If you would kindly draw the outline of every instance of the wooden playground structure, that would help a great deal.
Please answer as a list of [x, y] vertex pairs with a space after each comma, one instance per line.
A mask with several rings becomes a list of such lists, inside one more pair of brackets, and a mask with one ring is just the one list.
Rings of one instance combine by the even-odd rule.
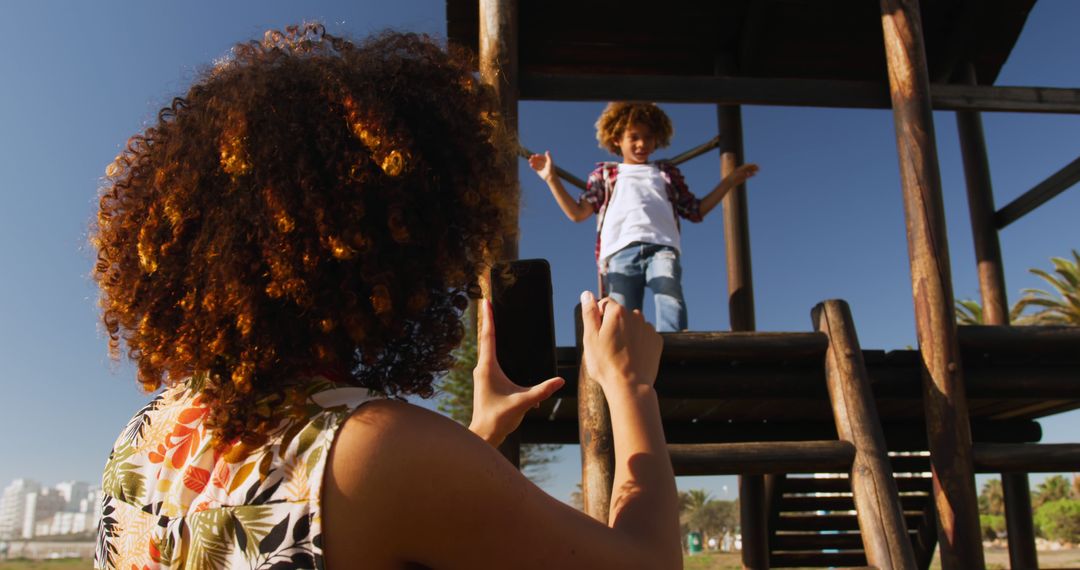
[[[993, 86], [1036, 0], [879, 0], [734, 0], [708, 3], [670, 2], [660, 7], [633, 0], [612, 3], [447, 0], [448, 39], [477, 51], [481, 76], [496, 89], [507, 124], [516, 133], [518, 100], [642, 100], [717, 104], [718, 138], [684, 155], [719, 147], [721, 174], [727, 176], [742, 160], [741, 104], [893, 109], [905, 212], [918, 350], [881, 351], [861, 349], [847, 304], [828, 300], [813, 308], [808, 332], [756, 332], [745, 189], [732, 192], [723, 201], [731, 332], [668, 333], [657, 386], [673, 466], [678, 475], [739, 474], [744, 568], [867, 566], [879, 568], [927, 568], [937, 547], [944, 569], [984, 569], [974, 474], [1002, 474], [1012, 569], [1038, 568], [1027, 473], [1080, 470], [1080, 444], [1042, 444], [1038, 418], [1080, 407], [1080, 328], [1009, 326], [998, 231], [1080, 180], [1080, 158], [1001, 209], [995, 208], [980, 114], [984, 112], [1080, 113], [1080, 89]], [[570, 381], [551, 402], [530, 413], [505, 452], [514, 459], [518, 443], [581, 443], [586, 512], [605, 522], [612, 485], [612, 440], [603, 393], [579, 366], [580, 346], [555, 348], [558, 373]], [[932, 109], [956, 111], [986, 326], [956, 326]], [[499, 360], [523, 378], [553, 376], [549, 364], [509, 350], [499, 341]], [[516, 171], [511, 155], [505, 167]]]

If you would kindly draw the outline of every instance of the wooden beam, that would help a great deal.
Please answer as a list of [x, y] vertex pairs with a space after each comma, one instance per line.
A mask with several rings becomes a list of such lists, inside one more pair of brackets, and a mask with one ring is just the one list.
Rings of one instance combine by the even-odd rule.
[[943, 570], [985, 569], [971, 456], [971, 434], [957, 338], [941, 183], [935, 140], [930, 89], [918, 0], [881, 0], [882, 23], [901, 174], [917, 334], [924, 371], [924, 401], [938, 515]]
[[820, 361], [828, 344], [827, 336], [816, 332], [783, 332], [755, 332], [746, 328], [728, 332], [698, 332], [662, 333], [664, 341], [663, 362], [702, 362], [715, 363], [722, 360], [753, 361], [765, 360], [775, 362]]
[[[767, 570], [769, 566], [767, 500], [763, 474], [739, 475], [739, 492], [740, 522], [742, 541], [741, 557], [744, 570]], [[680, 464], [676, 462], [677, 449], [671, 453], [676, 475], [680, 474]], [[696, 465], [705, 472], [714, 474], [705, 462], [705, 458], [700, 458], [702, 465]], [[738, 468], [730, 462], [726, 462], [721, 471]], [[679, 461], [686, 461], [684, 457]], [[674, 446], [669, 446], [669, 450]]]
[[[501, 122], [509, 134], [516, 138], [518, 133], [519, 72], [518, 67], [518, 11], [517, 0], [479, 0], [479, 69], [481, 81], [491, 87], [496, 99]], [[517, 187], [517, 175], [516, 160], [511, 149], [502, 149], [499, 158], [500, 166]], [[499, 254], [502, 259], [516, 259], [518, 255], [518, 245], [515, 238], [504, 240], [503, 249]], [[514, 217], [518, 217], [515, 210]]]
[[[668, 421], [663, 425], [667, 441], [671, 443], [686, 443], [755, 442], [835, 439], [837, 435], [834, 426], [824, 422], [793, 422], [789, 423], [761, 422], [676, 422]], [[1039, 423], [1031, 420], [1003, 420], [992, 422], [975, 422], [972, 427], [976, 441], [1007, 443], [1021, 443], [1036, 442], [1041, 439], [1042, 431]], [[520, 428], [524, 443], [578, 444], [579, 440], [579, 421], [556, 421], [527, 419]], [[883, 427], [885, 438], [890, 450], [926, 450], [925, 425], [910, 423], [890, 424], [886, 423]]]
[[[614, 445], [610, 415], [602, 389], [598, 383], [590, 377], [585, 367], [581, 365], [578, 380], [578, 425], [582, 467], [582, 494], [586, 514], [607, 525], [609, 515], [614, 473]], [[582, 349], [583, 328], [580, 304], [575, 307], [575, 329], [579, 354]]]
[[1029, 443], [1027, 444], [975, 444], [974, 449], [974, 463], [977, 471], [985, 473], [1018, 472], [1032, 473], [1037, 472], [1046, 473], [1080, 471], [1080, 444], [1047, 444]]
[[1080, 157], [1079, 157], [1028, 191], [1005, 206], [994, 215], [994, 222], [998, 229], [1004, 228], [1074, 185], [1080, 182]]
[[1014, 570], [1035, 570], [1039, 569], [1035, 538], [1030, 487], [1027, 473], [1005, 472], [1002, 476], [1002, 483], [1010, 560], [1010, 568]]
[[915, 567], [915, 559], [904, 521], [897, 487], [890, 464], [873, 394], [849, 308], [844, 301], [830, 300], [817, 305], [813, 311], [812, 318], [815, 328], [828, 336], [830, 342], [825, 361], [827, 384], [839, 438], [853, 445], [856, 451], [851, 471], [851, 486], [868, 564], [883, 569], [907, 569]]
[[[722, 200], [724, 241], [726, 253], [729, 319], [732, 331], [755, 331], [754, 302], [747, 198], [745, 183], [730, 191]], [[719, 131], [721, 138], [721, 178], [729, 177], [743, 162], [743, 154], [741, 110], [738, 106], [718, 105], [717, 110]]]
[[[728, 105], [764, 105], [837, 108], [860, 108], [889, 109], [889, 90], [886, 84], [869, 81], [739, 77], [725, 76], [637, 76], [523, 73], [520, 80], [520, 92], [522, 100], [599, 101], [637, 99], [673, 103], [712, 103]], [[1020, 86], [976, 86], [936, 84], [931, 87], [931, 103], [934, 110], [1073, 114], [1080, 114], [1080, 89]]]
[[1080, 327], [1072, 326], [1028, 326], [1018, 327], [969, 325], [958, 327], [958, 338], [961, 349], [965, 352], [980, 353], [998, 357], [1012, 355], [1059, 357], [1074, 361], [1078, 359], [1077, 348], [1080, 344]]
[[791, 473], [843, 472], [850, 470], [855, 453], [855, 447], [846, 441], [797, 441], [793, 442], [763, 442], [712, 444], [668, 444], [676, 476], [705, 475]]
[[[990, 172], [981, 117], [978, 111], [963, 110], [956, 113], [957, 126], [963, 160], [965, 178], [983, 311], [984, 323], [990, 325], [1009, 325], [1009, 320], [1003, 267], [997, 229], [994, 222], [994, 203]], [[964, 84], [973, 85], [977, 83], [973, 64], [966, 62], [961, 69], [961, 79]]]

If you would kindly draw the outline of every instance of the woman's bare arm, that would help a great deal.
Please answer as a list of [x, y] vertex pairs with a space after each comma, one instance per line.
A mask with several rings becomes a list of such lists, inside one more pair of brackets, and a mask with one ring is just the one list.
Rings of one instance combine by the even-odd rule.
[[332, 570], [358, 566], [396, 568], [411, 563], [436, 568], [590, 568], [681, 568], [675, 486], [660, 427], [659, 411], [652, 387], [661, 341], [638, 314], [629, 313], [611, 302], [601, 309], [592, 298], [585, 308], [586, 351], [592, 355], [585, 366], [609, 368], [597, 378], [607, 393], [612, 413], [616, 450], [616, 480], [610, 529], [551, 497], [527, 480], [490, 446], [450, 420], [423, 409], [399, 402], [383, 401], [366, 404], [343, 425], [328, 462], [323, 495], [323, 523], [328, 567]]

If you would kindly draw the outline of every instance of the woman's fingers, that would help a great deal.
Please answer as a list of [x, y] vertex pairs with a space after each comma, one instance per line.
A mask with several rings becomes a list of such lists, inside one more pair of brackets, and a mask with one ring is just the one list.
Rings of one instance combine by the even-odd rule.
[[[583, 343], [591, 344], [599, 329], [602, 321], [600, 309], [592, 292], [588, 291], [581, 292], [580, 300], [582, 309], [583, 333]], [[605, 301], [601, 299], [601, 304]]]
[[477, 347], [478, 352], [477, 357], [478, 365], [486, 365], [491, 363], [495, 358], [496, 351], [495, 340], [495, 335], [492, 310], [490, 302], [486, 299], [482, 299], [478, 308], [479, 324], [478, 328]]

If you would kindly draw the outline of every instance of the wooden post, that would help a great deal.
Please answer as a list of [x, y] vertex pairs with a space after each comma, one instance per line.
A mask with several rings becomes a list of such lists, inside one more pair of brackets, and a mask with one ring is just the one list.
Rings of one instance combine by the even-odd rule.
[[[987, 325], [1009, 325], [1009, 313], [998, 233], [994, 218], [995, 210], [989, 166], [980, 112], [967, 110], [956, 113], [958, 131], [963, 159], [974, 245], [976, 252], [978, 274], [983, 311], [983, 322]], [[1012, 495], [1012, 508], [1006, 508], [1006, 514], [1011, 569], [1038, 568], [1030, 499], [1030, 488], [1027, 473], [1002, 473], [1002, 482], [1006, 495]], [[968, 85], [977, 85], [974, 65], [968, 62], [961, 69], [961, 81]]]
[[[502, 125], [510, 135], [517, 139], [518, 123], [519, 72], [518, 67], [518, 11], [517, 0], [479, 0], [479, 68], [481, 80], [493, 88], [498, 102]], [[517, 182], [516, 156], [512, 149], [506, 149], [501, 159], [508, 175], [512, 177], [515, 187]], [[518, 245], [515, 239], [504, 243], [501, 259], [512, 260], [518, 258]]]
[[981, 540], [973, 472], [970, 427], [957, 341], [949, 257], [929, 91], [929, 84], [918, 0], [881, 0], [882, 20], [902, 184], [917, 334], [923, 366], [924, 401], [939, 526], [942, 566], [945, 570], [985, 568]]
[[[962, 154], [967, 192], [983, 310], [984, 324], [993, 325], [1009, 325], [1009, 320], [1002, 262], [997, 230], [994, 224], [995, 210], [989, 166], [980, 112], [976, 111], [956, 111], [956, 119]], [[963, 82], [970, 85], [976, 85], [974, 66], [969, 62], [960, 69]]]
[[[479, 68], [481, 81], [493, 87], [497, 99], [503, 127], [516, 139], [518, 127], [517, 121], [518, 87], [518, 13], [516, 0], [480, 0], [479, 7], [480, 20], [479, 27]], [[520, 438], [515, 432], [499, 447], [500, 451], [516, 466], [520, 466]], [[501, 158], [502, 166], [517, 186], [516, 156], [509, 148]], [[516, 238], [504, 241], [500, 259], [513, 260], [518, 258], [518, 246]]]
[[1014, 570], [1035, 570], [1039, 568], [1035, 543], [1029, 481], [1027, 473], [1007, 472], [1002, 474], [1002, 483], [1005, 507], [1006, 527], [1008, 537], [1010, 568]]
[[760, 475], [740, 475], [739, 480], [740, 525], [742, 530], [742, 562], [745, 569], [759, 570], [769, 568], [768, 534], [765, 490], [764, 477]]
[[851, 471], [851, 486], [868, 565], [883, 569], [914, 569], [916, 562], [904, 520], [897, 486], [891, 467], [876, 405], [850, 311], [846, 303], [839, 300], [830, 300], [817, 305], [812, 312], [812, 320], [816, 329], [828, 335], [830, 343], [825, 360], [826, 380], [839, 438], [855, 445], [856, 452]]
[[[745, 185], [741, 185], [726, 195], [722, 201], [728, 289], [729, 322], [732, 331], [754, 331], [755, 324], [747, 207]], [[768, 532], [764, 478], [760, 475], [747, 475], [739, 478], [740, 513], [743, 539], [742, 555], [744, 569], [765, 569], [769, 568]], [[717, 113], [720, 144], [721, 179], [730, 174], [743, 162], [741, 108], [737, 105], [717, 105]], [[731, 57], [719, 56], [716, 63], [716, 74], [723, 74], [735, 68]]]
[[580, 303], [575, 309], [576, 344], [578, 348], [578, 360], [583, 364], [579, 367], [578, 390], [579, 434], [582, 468], [582, 495], [586, 514], [607, 525], [609, 513], [614, 471], [614, 447], [610, 414], [600, 385], [589, 376], [581, 356], [583, 348], [582, 340], [583, 330]]
[[[722, 201], [727, 269], [729, 316], [732, 331], [752, 331], [756, 329], [755, 318], [746, 192], [745, 184], [728, 193]], [[719, 105], [717, 109], [720, 134], [721, 178], [730, 175], [743, 161], [741, 110], [739, 106]]]

